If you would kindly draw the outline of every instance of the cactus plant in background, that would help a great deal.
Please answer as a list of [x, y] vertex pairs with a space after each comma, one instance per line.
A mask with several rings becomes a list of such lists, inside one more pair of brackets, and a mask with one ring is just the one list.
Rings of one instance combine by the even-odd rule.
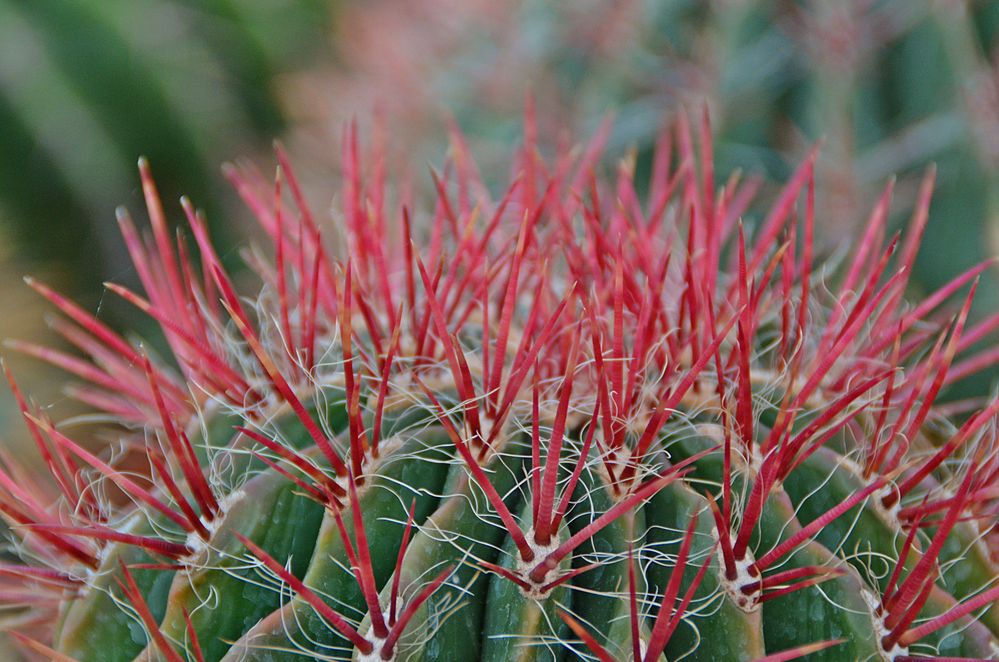
[[56, 364], [84, 381], [73, 394], [119, 426], [106, 452], [88, 451], [11, 384], [49, 472], [41, 477], [5, 455], [0, 472], [0, 511], [12, 527], [21, 562], [0, 566], [4, 621], [28, 654], [75, 660], [443, 660], [694, 659], [717, 660], [994, 658], [999, 652], [996, 417], [999, 401], [938, 403], [942, 387], [987, 367], [995, 357], [972, 347], [999, 324], [999, 315], [973, 324], [967, 317], [982, 263], [913, 305], [903, 298], [927, 218], [934, 173], [927, 173], [911, 223], [903, 237], [888, 235], [889, 186], [845, 262], [825, 262], [815, 249], [814, 152], [801, 164], [761, 224], [742, 226], [754, 185], [735, 176], [716, 186], [707, 115], [693, 132], [685, 115], [661, 137], [647, 182], [637, 182], [630, 158], [605, 177], [601, 165], [607, 127], [583, 147], [542, 158], [530, 113], [509, 186], [493, 197], [457, 133], [428, 207], [392, 188], [385, 154], [362, 155], [355, 130], [346, 131], [337, 228], [323, 228], [310, 211], [282, 148], [273, 185], [250, 167], [228, 173], [273, 246], [245, 255], [263, 285], [253, 296], [241, 296], [209, 239], [204, 219], [186, 199], [183, 207], [194, 241], [173, 240], [147, 164], [139, 164], [152, 232], [140, 232], [124, 209], [118, 216], [145, 294], [111, 284], [108, 288], [158, 321], [171, 356], [154, 356], [43, 284], [30, 283], [66, 316], [57, 327], [88, 359], [21, 341], [11, 347]]

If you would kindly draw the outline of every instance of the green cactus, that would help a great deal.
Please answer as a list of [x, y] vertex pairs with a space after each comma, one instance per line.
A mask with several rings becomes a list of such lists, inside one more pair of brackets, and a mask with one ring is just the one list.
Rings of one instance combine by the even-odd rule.
[[[933, 178], [928, 176], [908, 235], [886, 241], [887, 197], [845, 263], [826, 266], [814, 249], [814, 152], [796, 171], [762, 224], [742, 227], [752, 182], [715, 187], [707, 117], [693, 135], [685, 115], [664, 135], [647, 182], [637, 182], [628, 160], [609, 178], [600, 173], [603, 133], [585, 147], [542, 160], [529, 116], [513, 182], [495, 200], [459, 143], [425, 213], [385, 189], [381, 153], [362, 158], [355, 132], [347, 132], [339, 224], [343, 259], [327, 244], [282, 150], [273, 189], [251, 171], [231, 170], [231, 178], [273, 244], [273, 255], [247, 254], [263, 285], [254, 298], [241, 297], [209, 241], [204, 220], [185, 199], [183, 207], [201, 259], [171, 239], [149, 168], [139, 165], [153, 232], [140, 236], [124, 209], [118, 216], [146, 295], [112, 284], [110, 289], [158, 321], [171, 357], [154, 357], [45, 285], [31, 284], [69, 318], [58, 327], [90, 360], [20, 341], [10, 346], [56, 364], [86, 382], [74, 395], [116, 423], [118, 443], [101, 454], [85, 449], [12, 387], [49, 471], [43, 478], [5, 456], [0, 467], [0, 508], [23, 563], [0, 566], [3, 623], [28, 654], [83, 661], [154, 660], [718, 660], [994, 658], [999, 652], [995, 426], [999, 400], [974, 409], [937, 402], [946, 383], [988, 367], [995, 357], [972, 347], [997, 322], [967, 322], [980, 266], [913, 306], [902, 300], [926, 218]], [[948, 313], [949, 300], [969, 288], [962, 305]]]

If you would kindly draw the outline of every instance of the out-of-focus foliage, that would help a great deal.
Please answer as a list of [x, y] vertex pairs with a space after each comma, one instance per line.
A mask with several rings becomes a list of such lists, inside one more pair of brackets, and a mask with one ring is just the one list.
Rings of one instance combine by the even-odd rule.
[[100, 279], [119, 272], [126, 263], [113, 219], [115, 205], [139, 200], [134, 167], [137, 155], [148, 155], [168, 201], [183, 193], [215, 212], [223, 207], [217, 201], [226, 199], [217, 164], [267, 142], [285, 127], [273, 90], [274, 79], [324, 44], [329, 4], [307, 0], [0, 0], [0, 221], [9, 228], [10, 238], [32, 257], [57, 265], [65, 274], [66, 285], [96, 302]]

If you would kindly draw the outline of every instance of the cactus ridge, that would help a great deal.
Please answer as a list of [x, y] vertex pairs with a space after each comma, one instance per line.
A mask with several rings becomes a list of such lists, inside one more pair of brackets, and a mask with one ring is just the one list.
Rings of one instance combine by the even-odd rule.
[[117, 424], [118, 445], [92, 453], [26, 398], [6, 373], [46, 467], [41, 473], [5, 454], [0, 459], [0, 512], [11, 525], [21, 563], [0, 565], [0, 621], [29, 656], [82, 660], [715, 660], [995, 658], [999, 654], [996, 401], [940, 404], [946, 385], [991, 365], [993, 352], [975, 346], [999, 325], [999, 316], [972, 323], [968, 315], [983, 263], [913, 305], [903, 299], [928, 211], [934, 173], [927, 173], [914, 217], [904, 235], [888, 236], [890, 184], [843, 264], [822, 261], [815, 248], [814, 151], [798, 168], [761, 222], [743, 225], [756, 185], [736, 175], [717, 186], [707, 114], [694, 125], [684, 113], [663, 133], [646, 183], [628, 158], [607, 178], [601, 173], [607, 124], [585, 146], [542, 159], [529, 112], [509, 187], [494, 199], [458, 132], [426, 213], [388, 186], [386, 153], [362, 150], [354, 126], [345, 133], [337, 242], [312, 213], [282, 147], [273, 186], [249, 166], [225, 170], [273, 246], [269, 255], [253, 249], [244, 257], [263, 284], [257, 296], [244, 298], [210, 242], [203, 217], [186, 198], [181, 202], [198, 257], [183, 234], [173, 239], [147, 162], [139, 162], [151, 231], [140, 232], [124, 209], [118, 219], [145, 293], [107, 286], [158, 322], [170, 354], [160, 358], [41, 283], [30, 284], [64, 314], [55, 327], [88, 358], [18, 340], [10, 346], [59, 366], [84, 382], [71, 393]]

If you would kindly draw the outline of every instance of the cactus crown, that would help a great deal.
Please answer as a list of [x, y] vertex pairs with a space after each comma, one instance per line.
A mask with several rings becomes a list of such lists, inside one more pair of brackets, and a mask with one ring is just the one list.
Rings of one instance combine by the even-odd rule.
[[[538, 155], [530, 114], [510, 185], [494, 199], [455, 130], [448, 168], [434, 178], [434, 203], [411, 221], [412, 200], [389, 195], [382, 153], [363, 159], [354, 128], [346, 133], [339, 252], [310, 211], [282, 148], [274, 186], [249, 167], [226, 171], [274, 247], [246, 257], [264, 285], [254, 298], [240, 297], [191, 202], [182, 201], [198, 259], [183, 236], [173, 240], [147, 164], [139, 163], [152, 232], [140, 233], [124, 210], [118, 218], [145, 293], [107, 286], [159, 322], [171, 356], [156, 357], [41, 283], [30, 283], [66, 315], [56, 328], [89, 359], [24, 342], [10, 345], [61, 367], [86, 382], [72, 394], [120, 424], [118, 454], [90, 453], [12, 387], [48, 470], [43, 477], [5, 455], [0, 466], [0, 511], [12, 527], [21, 563], [0, 566], [5, 622], [28, 654], [78, 660], [491, 659], [914, 659], [936, 655], [987, 658], [997, 654], [996, 489], [996, 403], [936, 406], [943, 387], [992, 363], [995, 351], [972, 351], [999, 323], [999, 317], [967, 323], [979, 265], [913, 306], [902, 298], [927, 216], [933, 173], [928, 173], [906, 236], [886, 239], [891, 185], [886, 188], [861, 238], [842, 265], [823, 264], [813, 250], [815, 151], [799, 167], [763, 220], [751, 229], [742, 224], [758, 183], [735, 176], [716, 186], [707, 116], [692, 131], [684, 114], [661, 138], [643, 199], [628, 159], [608, 179], [599, 173], [606, 126], [582, 150], [566, 150], [547, 163]], [[970, 292], [951, 312], [951, 299], [966, 287]]]

